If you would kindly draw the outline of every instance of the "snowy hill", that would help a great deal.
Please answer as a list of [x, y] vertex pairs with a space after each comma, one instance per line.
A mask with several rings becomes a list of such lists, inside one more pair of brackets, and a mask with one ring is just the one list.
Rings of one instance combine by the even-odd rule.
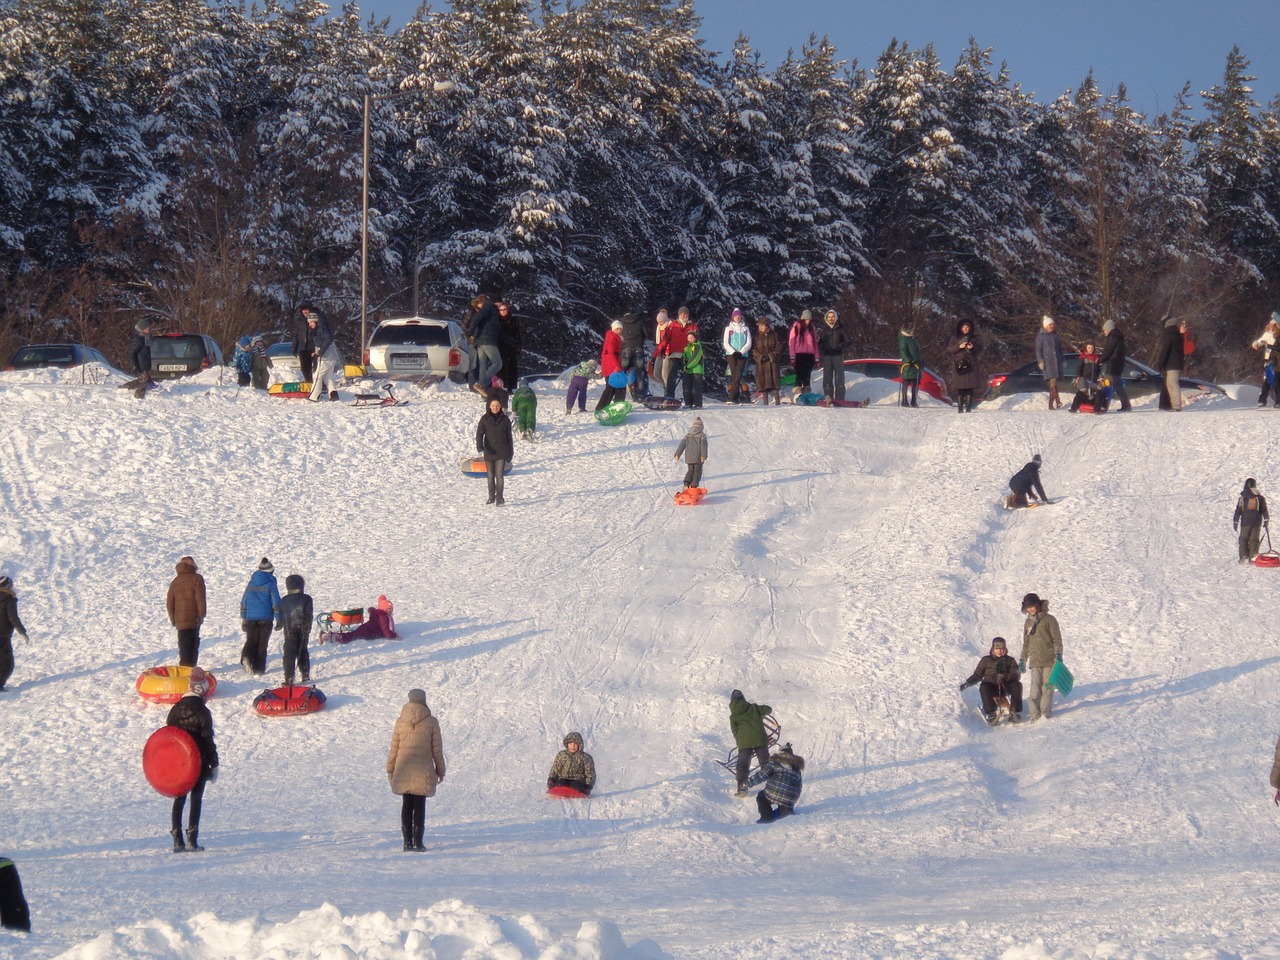
[[[1089, 417], [1009, 399], [962, 417], [940, 404], [900, 411], [883, 383], [857, 381], [849, 395], [878, 401], [866, 410], [706, 406], [708, 500], [690, 509], [670, 502], [684, 469], [671, 456], [693, 415], [638, 411], [616, 429], [563, 413], [563, 390], [541, 382], [539, 440], [519, 445], [504, 508], [484, 506], [484, 482], [459, 475], [481, 405], [458, 388], [404, 389], [410, 405], [378, 411], [278, 400], [219, 384], [213, 373], [137, 401], [125, 392], [29, 372], [0, 379], [0, 568], [14, 577], [31, 640], [0, 703], [0, 851], [18, 861], [36, 927], [29, 938], [0, 933], [0, 954], [39, 957], [351, 956], [625, 958], [1280, 957], [1280, 900], [1271, 885], [1279, 820], [1266, 780], [1277, 732], [1277, 650], [1269, 615], [1280, 571], [1237, 566], [1229, 515], [1245, 475], [1280, 493], [1280, 414], [1255, 409], [1251, 389], [1167, 415], [1142, 400], [1132, 414]], [[140, 776], [140, 747], [166, 714], [136, 697], [132, 682], [145, 667], [177, 661], [163, 602], [176, 559], [194, 555], [210, 592], [200, 659], [221, 681], [211, 703], [224, 768], [205, 796], [201, 855], [169, 853], [168, 804]], [[250, 574], [265, 554], [280, 576], [301, 572], [320, 610], [393, 599], [403, 640], [312, 646], [313, 673], [330, 706], [312, 717], [262, 719], [249, 706], [263, 684], [239, 673], [238, 602]], [[1078, 685], [1048, 721], [991, 731], [979, 721], [976, 691], [956, 692], [996, 634], [1019, 652], [1023, 593], [1048, 597]], [[787, 738], [808, 761], [799, 817], [762, 827], [714, 760], [729, 750], [728, 692], [773, 705]], [[414, 685], [440, 720], [450, 773], [427, 809], [426, 855], [400, 852], [399, 806], [382, 773], [392, 724]], [[580, 730], [601, 774], [594, 799], [579, 804], [542, 797], [547, 768], [566, 731]], [[1038, 451], [1054, 507], [1008, 514], [996, 506], [1009, 475]], [[267, 665], [274, 684], [281, 677], [278, 633]]]

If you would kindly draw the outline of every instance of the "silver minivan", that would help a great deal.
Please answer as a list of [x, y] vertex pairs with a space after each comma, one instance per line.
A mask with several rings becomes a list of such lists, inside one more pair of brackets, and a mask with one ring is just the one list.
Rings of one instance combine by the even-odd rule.
[[459, 324], [453, 321], [419, 317], [383, 321], [373, 330], [366, 353], [365, 365], [369, 373], [387, 376], [445, 378], [458, 383], [464, 383], [472, 361], [472, 352]]

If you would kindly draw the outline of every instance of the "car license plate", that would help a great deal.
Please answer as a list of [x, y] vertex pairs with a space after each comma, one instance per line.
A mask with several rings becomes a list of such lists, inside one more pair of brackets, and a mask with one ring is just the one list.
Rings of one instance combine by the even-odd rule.
[[184, 365], [174, 364], [161, 364], [156, 368], [161, 372], [185, 372], [188, 368]]
[[403, 356], [393, 356], [391, 360], [391, 365], [393, 369], [426, 369], [428, 366], [428, 358], [424, 355], [405, 355]]

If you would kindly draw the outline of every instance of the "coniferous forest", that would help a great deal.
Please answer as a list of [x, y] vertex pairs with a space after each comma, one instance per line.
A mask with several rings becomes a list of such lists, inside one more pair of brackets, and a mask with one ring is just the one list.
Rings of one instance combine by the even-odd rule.
[[147, 316], [172, 329], [209, 333], [225, 346], [244, 333], [280, 329], [303, 298], [323, 306], [353, 355], [359, 339], [364, 101], [370, 106], [368, 296], [370, 318], [419, 313], [459, 318], [478, 289], [507, 297], [524, 321], [526, 347], [550, 363], [579, 359], [596, 349], [609, 316], [688, 304], [710, 341], [735, 307], [782, 324], [806, 309], [836, 308], [860, 355], [894, 354], [898, 328], [913, 324], [930, 360], [961, 317], [984, 332], [993, 367], [1026, 358], [1043, 314], [1054, 314], [1067, 344], [1080, 344], [1113, 318], [1128, 335], [1131, 355], [1145, 360], [1167, 315], [1187, 318], [1197, 346], [1191, 375], [1253, 380], [1258, 359], [1246, 349], [1280, 299], [1280, 97], [1261, 103], [1243, 50], [1224, 51], [1223, 80], [1208, 91], [1181, 90], [1170, 113], [1149, 118], [1085, 74], [1073, 92], [1049, 104], [1034, 101], [978, 38], [958, 52], [891, 44], [873, 64], [850, 63], [820, 37], [775, 66], [764, 63], [744, 37], [732, 51], [707, 51], [693, 0], [456, 0], [393, 31], [351, 4], [336, 9], [316, 0], [217, 6], [198, 0], [6, 0], [0, 6], [0, 242], [0, 354], [29, 339], [81, 339], [122, 362], [132, 324]]

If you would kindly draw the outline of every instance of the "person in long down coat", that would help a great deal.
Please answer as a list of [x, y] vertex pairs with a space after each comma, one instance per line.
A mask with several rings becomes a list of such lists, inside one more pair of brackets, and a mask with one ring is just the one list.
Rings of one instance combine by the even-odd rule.
[[425, 798], [435, 796], [437, 785], [444, 780], [446, 771], [439, 724], [426, 705], [425, 691], [416, 688], [409, 691], [407, 701], [394, 725], [386, 765], [386, 772], [393, 793], [402, 796], [401, 824], [404, 851], [423, 851]]
[[179, 665], [191, 667], [198, 665], [200, 637], [200, 628], [206, 615], [206, 594], [204, 578], [197, 572], [196, 562], [189, 556], [183, 556], [175, 566], [176, 574], [169, 587], [166, 602], [167, 613], [171, 623], [177, 631]]
[[1062, 407], [1058, 389], [1058, 380], [1062, 375], [1064, 359], [1061, 340], [1056, 331], [1056, 324], [1052, 317], [1046, 315], [1042, 319], [1042, 328], [1037, 335], [1036, 344], [1036, 352], [1037, 364], [1048, 386], [1049, 394], [1049, 410]]
[[504, 473], [507, 463], [513, 460], [514, 450], [511, 420], [504, 412], [501, 399], [494, 397], [488, 402], [488, 408], [478, 422], [476, 434], [476, 449], [485, 460], [488, 482], [488, 504], [504, 505]]
[[956, 399], [957, 413], [972, 412], [974, 391], [982, 389], [983, 381], [979, 358], [982, 350], [982, 346], [971, 320], [962, 320], [956, 325], [955, 332], [946, 349], [952, 360], [954, 373], [950, 385], [950, 392]]
[[769, 393], [773, 392], [775, 405], [780, 405], [780, 374], [778, 357], [781, 347], [780, 339], [766, 317], [759, 317], [756, 334], [753, 340], [752, 355], [755, 363], [756, 391], [762, 395], [766, 406], [769, 402]]

